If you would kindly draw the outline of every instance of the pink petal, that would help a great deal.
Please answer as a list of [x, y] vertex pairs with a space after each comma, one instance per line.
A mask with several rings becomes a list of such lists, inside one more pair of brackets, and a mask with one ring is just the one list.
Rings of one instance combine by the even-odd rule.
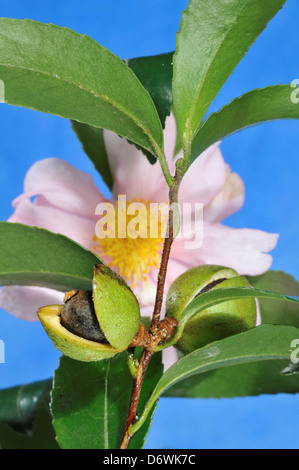
[[[133, 145], [128, 143], [125, 139], [121, 138], [111, 131], [104, 130], [104, 138], [110, 166], [114, 181], [113, 193], [115, 198], [120, 194], [125, 194], [128, 200], [132, 200], [133, 198], [149, 200], [156, 202], [168, 202], [168, 188], [163, 175], [159, 162], [157, 162], [153, 165], [150, 164], [144, 154]], [[165, 156], [167, 160], [169, 168], [171, 174], [174, 174], [175, 168], [174, 152], [176, 140], [176, 125], [174, 115], [170, 114], [166, 119], [164, 134]]]
[[[267, 253], [273, 249], [276, 245], [278, 238], [278, 234], [270, 234], [259, 230], [249, 229], [233, 229], [220, 224], [212, 224], [204, 223], [203, 229], [204, 237], [202, 247], [197, 250], [190, 249], [185, 251], [184, 258], [184, 262], [193, 262], [194, 266], [202, 264], [215, 264], [232, 267], [240, 274], [255, 275], [261, 274], [270, 268], [272, 261], [272, 256]], [[177, 246], [176, 252], [171, 253], [173, 257], [181, 255]], [[181, 239], [180, 250], [183, 242]]]
[[178, 355], [176, 350], [173, 346], [168, 348], [167, 348], [162, 351], [162, 361], [164, 365], [164, 372], [172, 365], [178, 360]]
[[178, 255], [177, 251], [173, 249], [169, 260], [167, 272], [165, 286], [165, 290], [167, 293], [168, 288], [177, 277], [187, 270], [197, 265], [196, 258], [192, 257], [186, 258], [184, 255], [184, 251], [182, 257]]
[[175, 162], [174, 155], [176, 143], [177, 136], [176, 123], [175, 118], [172, 112], [166, 119], [165, 123], [164, 136], [164, 151], [168, 166], [171, 174], [174, 175], [175, 171]]
[[13, 206], [16, 207], [22, 199], [38, 195], [43, 195], [52, 205], [65, 211], [87, 217], [94, 215], [95, 207], [101, 202], [105, 200], [95, 185], [92, 176], [77, 169], [66, 161], [56, 158], [50, 158], [36, 162], [30, 169], [26, 175], [24, 183], [24, 194], [20, 196], [13, 201]]
[[135, 198], [139, 200], [143, 199], [146, 201], [163, 202], [168, 200], [168, 191], [166, 183], [163, 176], [159, 162], [156, 162], [153, 166], [149, 163], [145, 155], [134, 146], [110, 131], [104, 130], [104, 136], [105, 144], [114, 181], [113, 193], [116, 200], [119, 195], [126, 195], [128, 202]]
[[155, 283], [151, 283], [151, 282], [146, 281], [141, 284], [143, 284], [138, 296], [140, 304], [146, 307], [150, 305], [151, 309], [155, 302], [156, 294], [156, 287]]
[[141, 310], [141, 315], [145, 317], [147, 316], [152, 317], [154, 306], [156, 294], [156, 283], [153, 278], [150, 272], [147, 281], [141, 281], [141, 280], [137, 282], [135, 287], [132, 289], [139, 302]]
[[218, 144], [214, 144], [202, 153], [192, 164], [184, 176], [179, 191], [179, 203], [192, 203], [196, 202], [206, 205], [215, 197], [224, 186], [226, 177], [226, 166], [224, 161]]
[[140, 305], [140, 310], [142, 318], [143, 317], [147, 317], [151, 318], [153, 313], [154, 305], [154, 304], [152, 305], [145, 305], [147, 306]]
[[92, 250], [94, 245], [92, 238], [95, 232], [96, 217], [93, 219], [82, 217], [78, 215], [74, 215], [54, 207], [41, 205], [37, 203], [41, 200], [39, 199], [35, 200], [33, 204], [29, 199], [23, 199], [18, 204], [13, 214], [8, 220], [9, 222], [20, 223], [32, 226], [43, 228], [56, 233], [60, 233], [74, 240], [85, 247]]
[[223, 220], [238, 211], [242, 206], [244, 202], [244, 184], [240, 176], [236, 173], [231, 173], [229, 168], [227, 165], [227, 174], [225, 184], [221, 190], [211, 201], [204, 209], [204, 219], [211, 223], [219, 222]]
[[34, 321], [38, 320], [37, 313], [38, 309], [43, 306], [55, 304], [62, 304], [63, 302], [64, 293], [51, 289], [38, 287], [18, 286], [8, 286], [0, 289], [0, 307], [17, 317], [29, 321]]

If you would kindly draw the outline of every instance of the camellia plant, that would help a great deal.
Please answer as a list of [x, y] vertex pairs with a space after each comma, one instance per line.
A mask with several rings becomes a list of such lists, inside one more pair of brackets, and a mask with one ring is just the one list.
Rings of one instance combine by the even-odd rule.
[[243, 202], [243, 184], [240, 176], [231, 171], [221, 155], [219, 142], [227, 136], [253, 125], [273, 119], [299, 119], [299, 108], [292, 99], [293, 87], [279, 84], [253, 90], [233, 100], [218, 111], [207, 116], [208, 109], [222, 87], [255, 40], [287, 0], [191, 0], [182, 15], [174, 52], [124, 61], [88, 37], [66, 28], [30, 20], [0, 18], [0, 77], [5, 86], [4, 101], [8, 104], [53, 114], [69, 120], [85, 151], [111, 191], [111, 200], [107, 200], [96, 187], [91, 177], [63, 161], [54, 158], [36, 162], [26, 175], [23, 194], [13, 202], [15, 209], [10, 219], [0, 224], [0, 306], [26, 320], [37, 317], [55, 347], [63, 354], [53, 379], [0, 391], [0, 448], [139, 449], [143, 447], [160, 397], [228, 397], [299, 391], [298, 367], [290, 355], [290, 347], [299, 337], [298, 297], [287, 295], [293, 281], [286, 273], [269, 271], [271, 257], [268, 253], [275, 247], [277, 235], [249, 229], [231, 229], [220, 223], [240, 208]]

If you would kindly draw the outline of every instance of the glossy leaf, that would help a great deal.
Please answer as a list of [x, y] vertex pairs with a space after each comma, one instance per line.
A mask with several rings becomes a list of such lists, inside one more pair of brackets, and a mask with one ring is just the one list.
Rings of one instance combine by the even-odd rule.
[[251, 396], [256, 396], [262, 394], [295, 393], [299, 393], [299, 374], [284, 375], [280, 372], [287, 367], [289, 363], [289, 359], [269, 360], [225, 367], [196, 375], [179, 382], [167, 390], [163, 396], [194, 398], [227, 398]]
[[94, 165], [96, 169], [100, 174], [110, 190], [112, 189], [113, 182], [110, 169], [107, 155], [103, 135], [103, 129], [99, 128], [86, 124], [75, 121], [72, 121], [72, 127], [76, 134], [78, 138], [82, 144], [83, 149]]
[[[278, 302], [274, 300], [264, 298], [260, 298], [259, 301], [262, 323], [279, 324], [291, 325], [299, 327], [299, 304], [288, 302]], [[299, 284], [294, 277], [282, 271], [270, 271], [258, 276], [248, 276], [248, 280], [254, 288], [277, 292], [293, 296], [299, 296]]]
[[192, 149], [191, 162], [204, 151], [204, 150], [214, 143], [232, 134], [257, 124], [272, 120], [283, 119], [299, 119], [299, 106], [295, 104], [291, 101], [291, 94], [293, 90], [290, 85], [276, 85], [260, 89], [253, 90], [233, 100], [217, 112], [210, 115], [206, 120], [196, 135], [192, 144]]
[[[169, 53], [152, 56], [130, 59], [125, 62], [133, 71], [150, 95], [156, 107], [163, 127], [164, 127], [166, 118], [170, 113], [170, 109], [172, 102], [172, 60], [173, 52]], [[83, 148], [88, 156], [92, 161], [99, 172], [110, 189], [112, 189], [112, 180], [110, 170], [104, 145], [102, 130], [93, 126], [73, 121], [72, 126], [83, 146]], [[156, 157], [150, 152], [135, 144], [146, 156], [152, 164], [156, 162]]]
[[25, 107], [108, 129], [140, 145], [156, 155], [163, 147], [163, 138], [162, 127], [155, 107], [149, 95], [132, 71], [121, 59], [85, 35], [81, 35], [69, 29], [50, 24], [44, 24], [36, 21], [1, 18], [0, 23], [0, 75], [5, 85], [5, 103]]
[[53, 424], [59, 444], [63, 449], [109, 449], [118, 448], [127, 413], [130, 394], [131, 377], [126, 366], [125, 353], [106, 361], [85, 363], [62, 357], [59, 366], [54, 376], [54, 386], [52, 391], [51, 408], [53, 419]]
[[[9, 413], [1, 408], [0, 431], [0, 449], [58, 449], [59, 447], [55, 438], [51, 415], [49, 409], [51, 380], [18, 387], [15, 387], [1, 391], [1, 404], [7, 404]], [[11, 394], [10, 398], [7, 397]]]
[[[53, 418], [53, 423], [60, 446], [65, 449], [115, 449], [119, 447], [127, 416], [132, 384], [132, 378], [126, 363], [126, 352], [109, 360], [96, 363], [85, 363], [62, 357], [58, 369], [55, 373], [51, 407]], [[149, 370], [145, 385], [147, 393], [146, 398], [153, 389], [156, 383], [161, 376], [161, 359], [157, 357], [160, 363], [153, 363], [154, 369]], [[148, 423], [136, 438], [135, 444], [137, 447], [142, 445], [150, 423]]]
[[[276, 361], [264, 361], [247, 364], [236, 365], [194, 376], [175, 385], [165, 392], [165, 396], [171, 396], [212, 398], [258, 395], [264, 393], [268, 394], [281, 393], [299, 393], [299, 378], [297, 374], [288, 376], [279, 374], [288, 364], [289, 360], [280, 359]], [[272, 299], [259, 298], [262, 323], [293, 325], [299, 328], [299, 304], [291, 302], [278, 302]], [[280, 271], [269, 271], [259, 276], [247, 276], [248, 280], [255, 288], [272, 291], [299, 297], [299, 284], [292, 276]]]
[[35, 412], [38, 404], [42, 397], [50, 391], [52, 382], [51, 379], [21, 386], [17, 386], [0, 390], [0, 422], [5, 423], [17, 431], [25, 433], [31, 429]]
[[148, 91], [156, 107], [163, 127], [164, 127], [166, 118], [170, 113], [170, 109], [172, 104], [172, 81], [173, 69], [172, 64], [173, 52], [162, 54], [153, 56], [133, 58], [127, 61], [128, 66], [132, 69], [142, 84]]
[[173, 103], [179, 131], [185, 145], [189, 145], [200, 126], [203, 118], [210, 105], [227, 79], [255, 40], [264, 29], [268, 23], [284, 4], [286, 0], [231, 0], [226, 1], [212, 0], [190, 0], [187, 8], [182, 15], [181, 23], [177, 37], [176, 52], [174, 56]]
[[95, 264], [102, 263], [100, 259], [95, 255], [70, 239], [62, 235], [53, 233], [43, 229], [7, 222], [0, 222], [0, 285], [32, 285], [51, 288], [63, 291], [74, 289], [92, 289], [93, 268]]
[[[280, 325], [262, 325], [247, 331], [224, 339], [213, 343], [197, 350], [185, 356], [169, 368], [162, 377], [155, 388], [147, 404], [145, 415], [154, 404], [159, 396], [165, 393], [167, 389], [184, 380], [196, 375], [199, 379], [199, 375], [224, 368], [253, 363], [261, 361], [266, 361], [271, 365], [272, 362], [282, 361], [281, 364], [284, 368], [285, 364], [290, 363], [290, 347], [293, 340], [299, 338], [299, 329], [290, 326]], [[233, 380], [238, 381], [238, 376]], [[138, 429], [138, 425], [134, 429]]]

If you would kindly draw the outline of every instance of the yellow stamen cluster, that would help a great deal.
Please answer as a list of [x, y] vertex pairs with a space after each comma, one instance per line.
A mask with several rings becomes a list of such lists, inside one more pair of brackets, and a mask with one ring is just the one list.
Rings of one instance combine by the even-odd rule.
[[113, 213], [108, 214], [106, 218], [106, 228], [101, 238], [94, 234], [93, 241], [95, 242], [94, 249], [97, 254], [105, 259], [109, 258], [109, 266], [120, 274], [134, 288], [138, 281], [147, 281], [147, 275], [152, 267], [158, 268], [163, 244], [167, 221], [167, 211], [156, 210], [156, 206], [149, 201], [140, 200], [138, 203], [135, 198], [131, 201], [126, 201], [126, 207], [120, 207], [118, 203], [114, 204], [114, 209]]

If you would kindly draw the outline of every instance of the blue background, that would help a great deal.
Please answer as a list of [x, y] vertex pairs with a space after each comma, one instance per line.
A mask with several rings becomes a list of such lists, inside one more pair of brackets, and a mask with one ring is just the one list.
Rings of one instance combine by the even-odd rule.
[[[299, 121], [277, 121], [251, 128], [225, 140], [222, 145], [223, 154], [232, 169], [240, 174], [245, 182], [246, 198], [243, 208], [226, 222], [229, 226], [257, 228], [281, 234], [274, 253], [273, 269], [285, 270], [299, 279], [298, 248], [298, 217]], [[273, 395], [238, 399], [200, 400], [161, 399], [147, 441], [147, 448], [298, 448], [299, 423], [297, 418], [299, 410], [299, 395]], [[31, 19], [58, 24], [88, 35], [122, 58], [156, 54], [174, 50], [181, 12], [187, 6], [187, 0], [107, 0], [63, 1], [1, 0], [0, 16]], [[95, 172], [72, 131], [68, 121], [53, 116], [0, 104], [0, 219], [5, 221], [12, 211], [11, 201], [22, 192], [24, 175], [31, 165], [39, 159], [55, 156], [66, 160], [82, 170], [92, 173], [101, 190], [105, 191], [101, 179]], [[277, 83], [288, 83], [299, 77], [298, 51], [299, 47], [298, 16], [298, 0], [289, 0], [255, 43], [223, 88], [213, 105], [213, 110], [251, 89]], [[4, 311], [0, 311], [0, 337], [5, 343], [6, 363], [0, 365], [0, 388], [21, 384], [50, 377], [57, 366], [59, 354], [53, 347], [38, 322], [30, 323], [16, 319]]]

